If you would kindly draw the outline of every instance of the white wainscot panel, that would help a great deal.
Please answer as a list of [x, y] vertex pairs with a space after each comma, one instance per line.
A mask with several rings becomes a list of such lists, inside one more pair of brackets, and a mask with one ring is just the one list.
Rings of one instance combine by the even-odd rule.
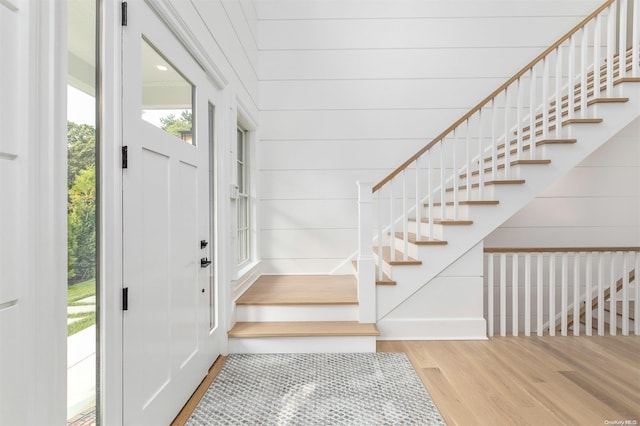
[[578, 167], [595, 167], [599, 166], [618, 167], [636, 167], [640, 168], [640, 118], [637, 119], [617, 135], [598, 149], [583, 161]]
[[391, 172], [393, 167], [401, 164], [426, 144], [426, 140], [422, 138], [415, 139], [392, 139], [382, 140], [378, 139], [354, 140], [320, 140], [316, 141], [286, 140], [260, 140], [260, 165], [263, 170], [323, 170], [327, 173], [332, 170], [384, 169]]
[[261, 230], [261, 238], [262, 244], [261, 251], [263, 259], [345, 259], [357, 250], [358, 229], [322, 229], [320, 230]]
[[428, 78], [475, 78], [479, 77], [508, 78], [539, 54], [540, 48], [462, 48], [460, 49], [402, 49], [334, 50], [312, 51], [305, 50], [295, 51], [263, 51], [259, 52], [260, 62], [260, 80], [312, 79], [345, 79]]
[[[355, 272], [350, 262], [344, 262], [345, 259], [268, 259], [262, 261], [262, 273], [267, 275], [282, 274], [329, 274], [333, 273], [342, 274], [351, 274]], [[341, 269], [336, 271], [336, 267]]]
[[509, 17], [526, 16], [573, 16], [579, 19], [594, 10], [602, 3], [598, 0], [576, 1], [538, 0], [517, 1], [454, 1], [396, 0], [392, 1], [382, 0], [314, 0], [302, 2], [298, 0], [261, 0], [257, 2], [259, 19], [263, 20], [276, 19], [311, 19], [408, 18], [426, 17], [437, 18], [464, 17], [493, 17], [504, 16]]
[[345, 200], [262, 200], [261, 205], [261, 226], [263, 230], [286, 229], [320, 229], [324, 228], [345, 229], [352, 229], [358, 227], [358, 203], [352, 199]]
[[536, 198], [524, 208], [517, 213], [502, 226], [509, 227], [604, 227], [613, 225], [620, 226], [640, 226], [640, 197], [620, 197], [616, 198], [602, 197], [591, 197], [587, 198]]
[[[577, 23], [576, 17], [510, 17], [469, 17], [445, 19], [438, 18], [388, 19], [308, 20], [269, 20], [260, 22], [260, 48], [265, 50], [274, 49], [318, 49], [405, 48], [496, 47], [544, 47], [551, 44]], [[538, 30], [545, 27], [545, 31]]]
[[261, 110], [348, 109], [432, 109], [455, 108], [471, 109], [489, 93], [505, 81], [501, 78], [478, 78], [460, 79], [442, 78], [444, 79], [344, 80], [263, 81], [260, 85], [260, 100]]
[[445, 110], [381, 110], [323, 111], [261, 111], [261, 137], [265, 139], [279, 140], [306, 139], [378, 139], [382, 138], [403, 139], [421, 139], [427, 141], [434, 137], [465, 113], [467, 109], [449, 109]]

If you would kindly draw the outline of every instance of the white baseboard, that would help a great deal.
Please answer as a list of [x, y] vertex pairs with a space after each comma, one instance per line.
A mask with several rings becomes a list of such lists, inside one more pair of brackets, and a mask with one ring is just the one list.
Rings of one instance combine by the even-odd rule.
[[432, 319], [385, 319], [378, 322], [377, 326], [380, 332], [379, 340], [487, 340], [486, 329], [486, 322], [484, 318], [436, 318]]

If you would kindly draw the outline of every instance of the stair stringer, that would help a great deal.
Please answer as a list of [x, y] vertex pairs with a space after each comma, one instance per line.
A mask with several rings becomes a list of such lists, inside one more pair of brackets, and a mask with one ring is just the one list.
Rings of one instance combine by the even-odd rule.
[[589, 155], [617, 134], [640, 115], [640, 84], [634, 82], [618, 84], [616, 96], [628, 97], [630, 101], [623, 104], [599, 104], [588, 108], [588, 117], [603, 118], [603, 123], [573, 124], [565, 126], [562, 131], [562, 137], [576, 139], [578, 143], [545, 145], [537, 148], [543, 152], [543, 158], [552, 160], [549, 165], [518, 165], [515, 178], [524, 179], [526, 183], [519, 185], [496, 185], [489, 187], [485, 198], [499, 200], [500, 204], [493, 206], [469, 206], [469, 219], [473, 220], [473, 224], [466, 226], [448, 226], [445, 230], [444, 238], [449, 243], [444, 246], [417, 246], [418, 260], [422, 261], [421, 265], [394, 267], [392, 279], [399, 284], [395, 286], [378, 286], [376, 298], [376, 317], [378, 321], [383, 319], [398, 306], [410, 298], [448, 267], [516, 213], [557, 180], [583, 161]]

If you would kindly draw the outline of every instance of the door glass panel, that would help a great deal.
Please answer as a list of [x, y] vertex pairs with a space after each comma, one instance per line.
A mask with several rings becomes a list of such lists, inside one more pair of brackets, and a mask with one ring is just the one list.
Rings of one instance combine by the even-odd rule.
[[192, 131], [193, 125], [193, 97], [194, 87], [178, 70], [147, 41], [143, 37], [141, 52], [141, 64], [142, 74], [141, 97], [142, 101], [141, 114], [142, 119], [187, 143], [195, 145], [195, 138]]

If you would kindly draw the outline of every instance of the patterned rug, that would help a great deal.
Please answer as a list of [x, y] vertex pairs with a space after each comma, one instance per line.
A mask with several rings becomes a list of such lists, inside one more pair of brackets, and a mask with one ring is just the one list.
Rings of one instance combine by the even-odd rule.
[[262, 355], [234, 354], [230, 355], [215, 379], [188, 420], [186, 425], [350, 425], [445, 425], [437, 409], [405, 355], [392, 353], [369, 353], [365, 354], [266, 354]]

